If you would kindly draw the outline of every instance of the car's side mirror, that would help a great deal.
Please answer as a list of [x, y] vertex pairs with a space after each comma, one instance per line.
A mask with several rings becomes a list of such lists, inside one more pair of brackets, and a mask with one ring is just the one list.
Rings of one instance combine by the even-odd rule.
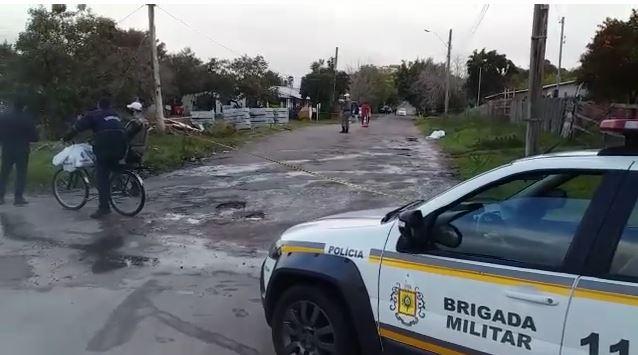
[[400, 236], [397, 247], [398, 251], [413, 251], [425, 243], [425, 225], [423, 216], [420, 210], [419, 209], [406, 211], [400, 214], [398, 220], [398, 225]]
[[455, 227], [449, 224], [445, 224], [434, 227], [432, 231], [434, 242], [450, 248], [456, 248], [461, 244], [462, 240], [462, 235], [459, 230]]
[[559, 188], [555, 188], [543, 194], [543, 197], [548, 199], [547, 209], [558, 209], [564, 207], [567, 201], [567, 192], [564, 190]]

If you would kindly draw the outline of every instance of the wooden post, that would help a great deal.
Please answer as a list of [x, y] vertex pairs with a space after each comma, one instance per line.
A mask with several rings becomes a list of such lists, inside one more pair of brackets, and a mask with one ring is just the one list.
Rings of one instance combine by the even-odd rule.
[[333, 77], [333, 87], [332, 91], [331, 100], [332, 111], [335, 112], [335, 109], [333, 105], [335, 105], [336, 101], [335, 102], [336, 90], [337, 70], [338, 56], [338, 52], [339, 48], [337, 47], [336, 46], [333, 67], [334, 76]]
[[154, 83], [154, 100], [156, 111], [156, 120], [157, 127], [160, 132], [165, 132], [164, 114], [163, 111], [164, 110], [162, 97], [160, 76], [159, 69], [159, 63], [157, 55], [156, 37], [154, 17], [154, 10], [155, 4], [148, 4], [149, 31], [150, 35], [150, 45], [151, 49]]
[[449, 30], [449, 35], [447, 49], [447, 55], [446, 78], [446, 84], [445, 82], [446, 88], [445, 93], [444, 112], [446, 116], [448, 114], [449, 104], [450, 79], [450, 63], [452, 34], [452, 29]]
[[560, 21], [561, 25], [560, 39], [559, 56], [558, 62], [557, 79], [556, 89], [557, 91], [557, 97], [560, 98], [560, 94], [559, 89], [561, 81], [561, 77], [562, 55], [563, 47], [564, 35], [564, 31], [565, 17], [562, 17]]
[[534, 4], [534, 14], [531, 40], [530, 59], [529, 82], [527, 116], [527, 127], [526, 136], [525, 155], [528, 156], [537, 154], [539, 150], [539, 145], [540, 123], [542, 118], [540, 114], [540, 104], [542, 92], [543, 64], [544, 65], [547, 30], [548, 13], [549, 5], [545, 4]]

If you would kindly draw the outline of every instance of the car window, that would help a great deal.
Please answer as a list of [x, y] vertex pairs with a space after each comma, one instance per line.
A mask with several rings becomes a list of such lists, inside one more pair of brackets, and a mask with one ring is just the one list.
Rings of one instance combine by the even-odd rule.
[[612, 275], [625, 277], [638, 278], [638, 206], [634, 206], [627, 223], [624, 229], [615, 252], [610, 269], [610, 274]]
[[437, 245], [437, 248], [460, 256], [476, 256], [551, 267], [557, 267], [561, 265], [582, 218], [589, 205], [591, 200], [601, 181], [602, 175], [598, 173], [570, 173], [555, 174], [534, 174], [522, 176], [494, 186], [462, 201], [440, 215], [435, 222], [432, 232], [437, 233], [441, 226], [448, 225], [454, 227], [462, 237], [460, 245], [454, 248]]

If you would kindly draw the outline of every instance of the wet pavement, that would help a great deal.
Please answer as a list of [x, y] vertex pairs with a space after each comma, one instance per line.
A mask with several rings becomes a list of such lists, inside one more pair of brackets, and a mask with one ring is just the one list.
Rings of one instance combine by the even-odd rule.
[[[7, 354], [273, 354], [269, 329], [264, 320], [259, 297], [259, 267], [269, 245], [288, 227], [307, 220], [347, 211], [398, 205], [404, 197], [423, 198], [442, 191], [454, 182], [435, 143], [422, 138], [410, 119], [389, 117], [374, 119], [368, 129], [352, 125], [350, 134], [339, 134], [337, 125], [317, 125], [274, 135], [245, 145], [241, 151], [219, 154], [204, 163], [145, 180], [148, 198], [145, 210], [134, 219], [112, 215], [103, 221], [93, 221], [88, 216], [95, 207], [93, 202], [76, 212], [62, 210], [50, 195], [32, 197], [30, 206], [23, 208], [0, 206], [0, 345]], [[357, 190], [245, 154], [253, 152], [386, 193], [391, 197]]]

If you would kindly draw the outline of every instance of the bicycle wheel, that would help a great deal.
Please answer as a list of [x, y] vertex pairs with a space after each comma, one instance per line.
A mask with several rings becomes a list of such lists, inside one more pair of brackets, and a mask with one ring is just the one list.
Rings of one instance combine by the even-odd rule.
[[69, 172], [62, 169], [55, 173], [52, 182], [52, 187], [53, 193], [56, 199], [64, 208], [72, 210], [79, 210], [88, 202], [90, 186], [85, 170], [78, 170], [71, 172]]
[[114, 210], [123, 215], [128, 216], [135, 216], [144, 208], [146, 198], [145, 191], [142, 179], [134, 172], [127, 170], [122, 170], [117, 172], [113, 172], [110, 180], [111, 188], [111, 204]]

